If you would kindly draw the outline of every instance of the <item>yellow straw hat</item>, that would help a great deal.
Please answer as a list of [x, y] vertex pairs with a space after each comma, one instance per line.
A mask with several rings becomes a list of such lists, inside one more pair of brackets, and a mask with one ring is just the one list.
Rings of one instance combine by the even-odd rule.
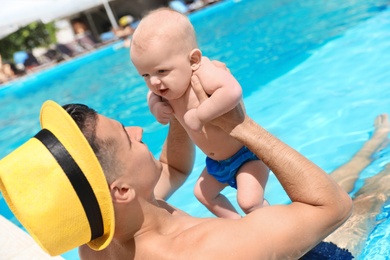
[[102, 250], [111, 242], [114, 231], [114, 210], [107, 182], [100, 165], [91, 147], [73, 119], [61, 106], [52, 101], [46, 101], [41, 108], [40, 119], [42, 130], [36, 135], [0, 161], [0, 189], [7, 203], [16, 217], [43, 249], [51, 255], [58, 255], [87, 243], [93, 250]]

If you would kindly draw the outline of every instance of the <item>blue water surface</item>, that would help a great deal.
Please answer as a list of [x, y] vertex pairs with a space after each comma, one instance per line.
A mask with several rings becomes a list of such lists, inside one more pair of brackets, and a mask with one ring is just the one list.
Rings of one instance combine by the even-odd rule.
[[[302, 153], [328, 172], [347, 162], [369, 137], [373, 130], [374, 118], [381, 113], [390, 113], [390, 12], [387, 8], [387, 0], [357, 0], [349, 1], [327, 0], [244, 0], [240, 1], [223, 1], [190, 15], [198, 36], [198, 41], [204, 55], [225, 62], [242, 85], [248, 115], [272, 133]], [[156, 122], [149, 112], [145, 99], [147, 89], [142, 79], [136, 72], [129, 59], [128, 49], [120, 48], [116, 43], [95, 52], [0, 87], [0, 159], [33, 136], [40, 129], [38, 120], [40, 107], [45, 100], [52, 99], [59, 103], [80, 102], [91, 106], [103, 114], [121, 121], [125, 125], [138, 125], [144, 128], [144, 141], [157, 157], [168, 128]], [[198, 149], [194, 170], [186, 183], [168, 201], [195, 216], [213, 216], [195, 198], [192, 192], [194, 184], [204, 165], [204, 156]], [[359, 259], [386, 259], [390, 241], [390, 224], [386, 214], [390, 205], [384, 204], [384, 220], [372, 233]], [[288, 198], [272, 173], [266, 189], [266, 197], [272, 204], [289, 202]], [[390, 159], [389, 149], [385, 149], [378, 158], [361, 175], [360, 184], [367, 178], [381, 171]], [[0, 195], [0, 214], [20, 225], [11, 213]], [[78, 259], [76, 249], [62, 255], [67, 259]], [[224, 193], [235, 203], [235, 190], [225, 188]]]

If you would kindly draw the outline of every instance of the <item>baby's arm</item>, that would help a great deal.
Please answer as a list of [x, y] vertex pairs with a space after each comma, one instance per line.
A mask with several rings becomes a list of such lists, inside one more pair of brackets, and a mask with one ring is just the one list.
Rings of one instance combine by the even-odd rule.
[[158, 122], [164, 125], [168, 124], [170, 122], [170, 118], [173, 112], [173, 110], [169, 104], [161, 99], [161, 97], [155, 94], [151, 91], [149, 90], [148, 94], [147, 95], [147, 100], [149, 108], [152, 114], [154, 115]]
[[238, 105], [242, 97], [242, 89], [239, 83], [227, 69], [219, 66], [216, 66], [206, 58], [206, 60], [195, 73], [198, 77], [206, 93], [208, 93], [210, 97], [198, 106], [198, 108], [190, 110], [185, 114], [184, 119], [186, 123], [191, 129], [200, 131], [204, 123], [208, 122], [228, 112]]

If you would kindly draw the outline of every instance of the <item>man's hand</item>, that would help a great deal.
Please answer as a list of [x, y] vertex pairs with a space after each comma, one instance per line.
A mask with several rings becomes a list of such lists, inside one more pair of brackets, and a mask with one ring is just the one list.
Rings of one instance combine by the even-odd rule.
[[163, 101], [162, 101], [155, 103], [150, 109], [152, 113], [155, 117], [158, 122], [164, 125], [168, 124], [170, 121], [171, 115], [172, 117], [173, 110], [169, 104]]
[[[245, 113], [244, 107], [242, 103], [240, 103], [237, 107], [225, 114], [209, 122], [219, 127], [224, 131], [227, 133], [231, 133], [231, 132], [235, 127], [243, 122], [247, 117]], [[203, 88], [197, 76], [193, 75], [191, 78], [191, 82], [192, 86], [194, 92], [198, 98], [199, 102], [201, 103], [207, 99], [208, 97]]]
[[152, 114], [154, 115], [158, 122], [164, 125], [168, 124], [170, 121], [173, 111], [172, 107], [166, 102], [162, 100], [160, 96], [157, 95], [150, 91], [148, 93], [147, 99], [149, 108]]

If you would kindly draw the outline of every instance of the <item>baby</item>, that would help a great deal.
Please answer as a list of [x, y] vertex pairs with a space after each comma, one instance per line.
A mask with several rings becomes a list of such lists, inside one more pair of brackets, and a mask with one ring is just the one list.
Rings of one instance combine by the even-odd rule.
[[[269, 204], [264, 200], [264, 191], [269, 173], [268, 168], [247, 148], [239, 142], [208, 122], [226, 113], [238, 105], [242, 99], [242, 90], [240, 85], [228, 70], [211, 61], [201, 53], [198, 48], [194, 29], [188, 18], [182, 14], [167, 8], [160, 8], [150, 13], [142, 19], [133, 35], [130, 50], [131, 59], [139, 73], [145, 80], [149, 89], [148, 102], [151, 111], [158, 121], [163, 124], [169, 123], [171, 115], [175, 117], [183, 126], [193, 141], [207, 156], [206, 165], [194, 188], [194, 193], [198, 200], [202, 203], [214, 214], [219, 217], [235, 219], [242, 218], [230, 202], [221, 192], [228, 185], [237, 189], [237, 201], [242, 210], [247, 214], [255, 209]], [[191, 78], [193, 74], [197, 76], [209, 98], [200, 104], [191, 86]]]

